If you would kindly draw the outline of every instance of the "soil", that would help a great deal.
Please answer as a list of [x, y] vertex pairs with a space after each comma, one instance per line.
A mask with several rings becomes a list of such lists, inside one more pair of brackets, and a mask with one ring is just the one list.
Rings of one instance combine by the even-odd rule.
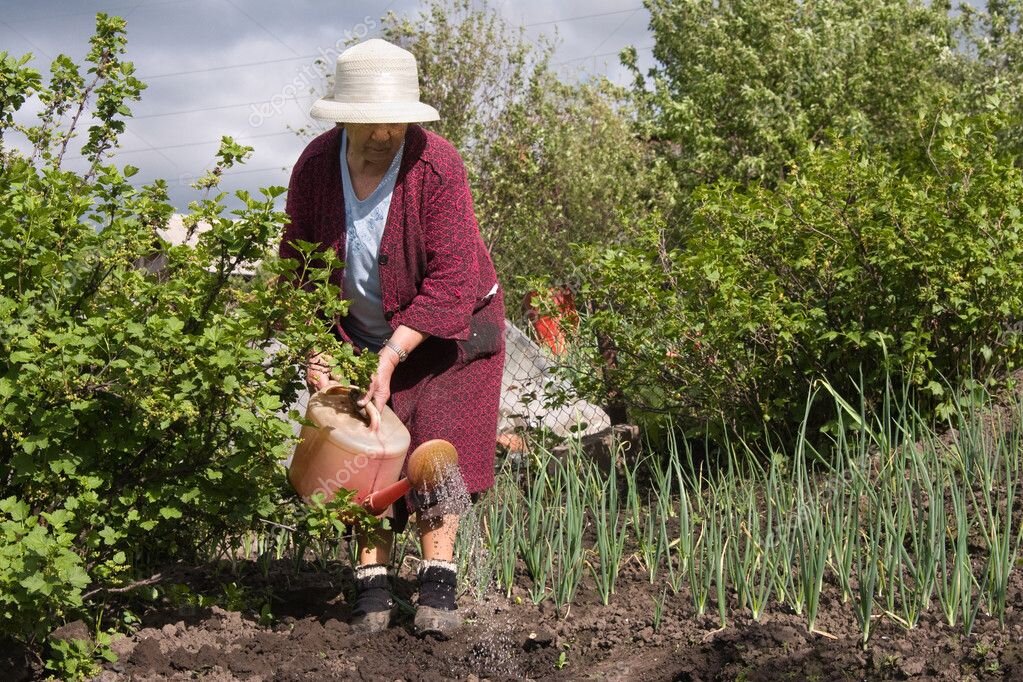
[[[465, 594], [459, 602], [466, 624], [448, 640], [418, 639], [411, 631], [411, 607], [399, 612], [391, 629], [375, 635], [354, 635], [349, 628], [345, 592], [351, 588], [349, 570], [273, 570], [267, 579], [256, 573], [240, 577], [178, 567], [174, 581], [190, 585], [195, 592], [237, 580], [251, 595], [272, 588], [273, 623], [260, 626], [257, 612], [232, 612], [216, 606], [205, 608], [157, 606], [146, 611], [136, 632], [113, 642], [120, 660], [106, 666], [96, 679], [106, 682], [125, 680], [387, 680], [679, 680], [1023, 680], [1023, 575], [1014, 574], [1005, 628], [981, 613], [970, 637], [944, 623], [935, 607], [910, 631], [882, 616], [865, 649], [850, 605], [840, 603], [836, 586], [828, 585], [822, 598], [816, 633], [807, 632], [805, 618], [775, 604], [755, 623], [746, 611], [730, 614], [726, 627], [720, 630], [716, 612], [697, 617], [688, 593], [666, 594], [660, 626], [654, 629], [654, 604], [664, 588], [651, 585], [637, 562], [625, 566], [611, 606], [601, 606], [592, 585], [584, 585], [569, 613], [559, 616], [548, 602], [535, 607], [524, 591], [509, 598], [491, 591], [480, 602]], [[17, 655], [8, 651], [0, 660], [0, 673], [6, 681], [40, 677], [41, 670], [16, 665]], [[408, 603], [414, 586], [402, 578], [398, 594]]]

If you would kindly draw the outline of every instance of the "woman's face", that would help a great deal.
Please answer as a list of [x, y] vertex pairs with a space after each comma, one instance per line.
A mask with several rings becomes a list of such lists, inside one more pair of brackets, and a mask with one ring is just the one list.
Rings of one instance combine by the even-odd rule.
[[347, 132], [350, 153], [354, 153], [356, 157], [372, 163], [390, 163], [399, 150], [408, 127], [407, 123], [362, 124], [347, 123], [343, 125]]

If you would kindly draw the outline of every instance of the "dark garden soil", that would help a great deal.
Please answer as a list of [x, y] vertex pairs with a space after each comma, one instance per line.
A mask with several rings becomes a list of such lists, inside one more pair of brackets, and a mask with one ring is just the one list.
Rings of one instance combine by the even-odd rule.
[[[478, 603], [466, 596], [459, 602], [467, 623], [449, 641], [420, 640], [411, 633], [411, 613], [402, 611], [390, 630], [373, 636], [354, 635], [347, 624], [346, 573], [316, 571], [271, 573], [269, 583], [256, 576], [238, 578], [189, 570], [174, 577], [197, 591], [236, 579], [250, 591], [272, 587], [274, 623], [261, 627], [257, 615], [212, 608], [153, 608], [142, 614], [141, 628], [113, 644], [121, 660], [106, 666], [98, 680], [416, 680], [518, 680], [595, 679], [620, 680], [865, 680], [884, 679], [967, 680], [1023, 679], [1023, 575], [1014, 575], [1005, 628], [981, 613], [969, 638], [944, 623], [936, 606], [910, 631], [882, 616], [865, 650], [849, 604], [840, 604], [835, 586], [826, 586], [816, 628], [828, 634], [807, 633], [805, 619], [780, 606], [769, 610], [758, 623], [740, 612], [721, 630], [715, 613], [697, 617], [687, 593], [665, 597], [661, 627], [653, 628], [655, 598], [660, 598], [662, 586], [651, 586], [635, 561], [625, 568], [611, 606], [601, 606], [593, 590], [584, 586], [567, 616], [559, 618], [549, 604], [534, 606], [523, 592], [509, 599], [492, 593]], [[39, 671], [17, 669], [9, 651], [0, 668], [5, 682], [36, 677]], [[402, 581], [399, 592], [408, 598], [412, 586]]]

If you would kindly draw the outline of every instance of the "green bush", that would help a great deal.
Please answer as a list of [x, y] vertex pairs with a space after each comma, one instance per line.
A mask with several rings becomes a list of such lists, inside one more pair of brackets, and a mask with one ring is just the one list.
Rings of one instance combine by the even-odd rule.
[[925, 404], [944, 412], [951, 407], [943, 383], [1008, 371], [1019, 363], [1018, 334], [1004, 332], [1023, 311], [1012, 274], [1018, 263], [1016, 239], [1022, 91], [1020, 1], [990, 3], [986, 10], [907, 0], [768, 1], [653, 0], [648, 2], [657, 63], [645, 77], [638, 72], [634, 50], [622, 54], [635, 73], [638, 128], [674, 173], [677, 189], [671, 199], [651, 206], [666, 209], [626, 226], [612, 246], [578, 239], [569, 280], [585, 313], [576, 356], [565, 370], [586, 395], [636, 417], [669, 412], [694, 431], [729, 429], [762, 431], [765, 422], [784, 428], [800, 422], [802, 401], [815, 377], [846, 389], [862, 380], [867, 397], [883, 393], [886, 371], [905, 375]]
[[651, 27], [655, 40], [654, 55], [658, 62], [647, 79], [639, 78], [649, 135], [658, 141], [675, 168], [681, 184], [689, 189], [724, 177], [739, 181], [759, 180], [772, 183], [785, 178], [788, 163], [810, 143], [822, 143], [829, 134], [853, 135], [906, 161], [919, 156], [915, 123], [917, 111], [934, 103], [944, 89], [959, 82], [965, 56], [956, 51], [956, 23], [947, 4], [905, 0], [823, 0], [811, 3], [789, 0], [650, 0]]
[[[272, 258], [286, 216], [273, 205], [283, 188], [267, 188], [259, 198], [238, 192], [243, 207], [228, 216], [216, 187], [220, 174], [251, 151], [224, 138], [215, 168], [196, 184], [206, 195], [194, 204], [187, 225], [208, 224], [195, 247], [170, 245], [157, 235], [171, 214], [163, 181], [137, 188], [128, 180], [137, 170], [104, 164], [143, 86], [121, 58], [125, 45], [123, 20], [100, 14], [85, 74], [64, 55], [54, 61], [48, 87], [24, 60], [2, 55], [0, 141], [20, 131], [33, 147], [31, 155], [0, 148], [0, 560], [0, 635], [35, 643], [55, 625], [101, 596], [106, 588], [129, 585], [157, 561], [193, 558], [221, 536], [255, 527], [260, 518], [280, 518], [290, 497], [281, 463], [293, 445], [292, 427], [280, 414], [303, 384], [302, 362], [312, 347], [330, 350], [352, 377], [356, 363], [331, 338], [328, 321], [344, 312], [336, 288], [327, 284], [327, 269]], [[62, 122], [89, 107], [93, 118], [81, 151], [90, 167], [80, 174], [60, 165], [77, 131]], [[15, 126], [12, 114], [34, 94], [45, 104], [36, 126]], [[241, 265], [262, 262], [253, 282], [234, 274]], [[286, 281], [298, 278], [308, 285], [296, 288]]]
[[578, 255], [580, 292], [595, 308], [581, 323], [583, 361], [578, 363], [572, 379], [590, 395], [620, 394], [635, 412], [670, 412], [692, 430], [721, 427], [750, 433], [767, 423], [798, 425], [812, 381], [824, 378], [844, 394], [862, 392], [871, 401], [884, 392], [888, 375], [904, 379], [940, 414], [953, 408], [945, 386], [972, 376], [999, 376], [1019, 366], [1023, 344], [1015, 324], [1023, 317], [1023, 219], [1020, 206], [1023, 178], [1015, 159], [999, 142], [1018, 126], [994, 95], [987, 100], [987, 113], [971, 116], [942, 113], [922, 143], [932, 166], [920, 172], [905, 173], [898, 162], [858, 139], [836, 140], [798, 156], [789, 178], [773, 187], [724, 181], [697, 190], [692, 219], [679, 246], [669, 247], [663, 221], [646, 220], [643, 237], [609, 248], [585, 248]]

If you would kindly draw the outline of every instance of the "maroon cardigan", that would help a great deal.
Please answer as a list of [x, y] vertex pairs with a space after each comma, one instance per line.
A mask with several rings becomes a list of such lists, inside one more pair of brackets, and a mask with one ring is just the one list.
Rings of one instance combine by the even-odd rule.
[[[494, 266], [478, 229], [464, 165], [458, 152], [446, 139], [417, 125], [408, 126], [403, 155], [378, 256], [384, 316], [393, 330], [402, 324], [431, 336], [464, 341], [470, 338], [470, 318], [487, 302], [484, 298], [497, 282]], [[343, 261], [346, 250], [345, 216], [340, 161], [341, 126], [337, 126], [314, 139], [302, 153], [292, 172], [286, 207], [290, 220], [280, 247], [280, 257], [299, 258], [290, 241], [297, 239], [333, 248]], [[343, 271], [333, 272], [331, 282], [342, 288]], [[350, 341], [338, 324], [337, 334]]]

